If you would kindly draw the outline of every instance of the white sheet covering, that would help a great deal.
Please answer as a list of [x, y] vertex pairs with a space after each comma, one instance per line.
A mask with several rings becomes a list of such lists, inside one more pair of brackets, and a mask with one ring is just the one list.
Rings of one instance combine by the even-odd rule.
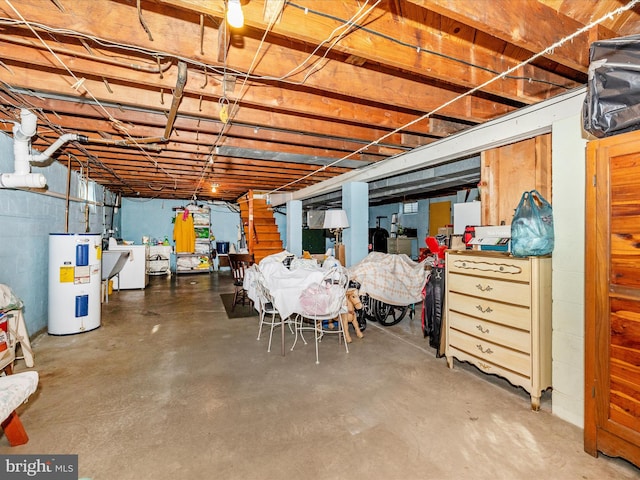
[[39, 376], [37, 371], [29, 371], [0, 377], [0, 422], [5, 420], [15, 409], [28, 399], [29, 396], [34, 393], [37, 387]]
[[348, 268], [350, 280], [358, 281], [361, 285], [360, 291], [361, 295], [367, 294], [371, 297], [391, 305], [403, 306], [422, 302], [422, 291], [430, 275], [430, 270], [426, 269], [427, 259], [420, 263], [415, 262], [404, 254], [386, 254], [379, 252], [372, 252], [357, 264]]

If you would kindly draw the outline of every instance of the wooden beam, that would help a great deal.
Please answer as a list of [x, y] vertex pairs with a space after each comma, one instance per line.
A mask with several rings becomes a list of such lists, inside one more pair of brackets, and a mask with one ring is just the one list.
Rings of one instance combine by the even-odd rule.
[[[57, 28], [72, 29], [118, 43], [127, 37], [127, 43], [153, 51], [164, 52], [183, 58], [186, 52], [191, 52], [189, 58], [214, 66], [219, 63], [211, 53], [201, 57], [198, 49], [194, 49], [195, 40], [200, 38], [199, 15], [193, 14], [193, 20], [171, 17], [158, 12], [145, 12], [145, 20], [151, 30], [158, 33], [154, 42], [149, 42], [140, 28], [133, 7], [118, 3], [86, 2], [67, 8], [65, 14], [52, 8], [48, 10], [34, 0], [24, 0], [21, 10], [30, 20]], [[339, 95], [353, 96], [355, 90], [362, 101], [394, 105], [405, 108], [429, 111], [456, 97], [457, 93], [447, 88], [426, 82], [429, 72], [435, 72], [432, 63], [422, 64], [408, 71], [414, 71], [414, 77], [391, 75], [383, 70], [360, 67], [329, 59], [321, 69], [315, 70], [304, 82], [306, 87]], [[261, 60], [253, 68], [252, 75], [273, 78], [286, 77], [287, 82], [301, 82], [308, 71], [287, 77], [287, 73], [296, 69], [307, 61], [308, 54], [306, 45], [299, 45], [300, 50], [275, 43], [270, 45], [268, 51], [261, 49], [260, 40], [245, 36], [241, 48], [231, 47], [227, 61], [228, 68], [241, 72], [249, 71], [254, 64], [256, 52], [262, 52]], [[482, 98], [472, 98], [453, 104], [441, 113], [461, 120], [484, 121], [514, 109]], [[442, 74], [449, 83], [458, 81], [453, 73]], [[258, 0], [254, 0], [247, 5], [259, 7], [263, 6]], [[118, 18], [112, 23], [103, 22], [104, 18]], [[462, 72], [464, 78], [468, 77], [469, 71], [465, 66]], [[211, 35], [217, 35], [217, 31], [207, 27]], [[393, 56], [397, 56], [397, 49], [392, 49]], [[6, 16], [12, 16], [11, 12], [5, 11]], [[286, 44], [291, 44], [291, 39], [287, 39]]]
[[[518, 1], [516, 9], [513, 0], [480, 0], [476, 2], [448, 0], [407, 0], [410, 2], [447, 17], [451, 18], [532, 52], [537, 53], [544, 50], [563, 38], [575, 33], [584, 25], [535, 0]], [[556, 49], [546, 57], [575, 70], [586, 73], [589, 62], [589, 34], [586, 32], [574, 38], [564, 46]]]
[[[267, 125], [273, 128], [308, 134], [358, 140], [369, 142], [377, 140], [389, 132], [384, 129], [324, 121], [310, 117], [304, 117], [286, 112], [269, 111], [242, 106], [237, 106], [234, 110], [234, 121], [258, 126]], [[81, 100], [85, 97], [86, 91], [90, 91], [97, 100], [157, 110], [168, 110], [171, 95], [161, 91], [145, 90], [137, 86], [112, 84], [110, 92], [105, 86], [101, 79], [84, 78], [81, 90], [75, 93]], [[4, 69], [0, 69], [0, 80], [15, 87], [37, 90], [46, 85], [49, 90], [62, 92], [66, 95], [75, 95], [73, 85], [77, 82], [63, 73], [35, 71], [22, 65], [11, 64], [12, 73]], [[220, 106], [218, 102], [209, 101], [201, 102], [199, 98], [183, 95], [180, 113], [187, 115], [219, 118]], [[383, 143], [402, 146], [403, 138], [399, 132], [385, 138]]]

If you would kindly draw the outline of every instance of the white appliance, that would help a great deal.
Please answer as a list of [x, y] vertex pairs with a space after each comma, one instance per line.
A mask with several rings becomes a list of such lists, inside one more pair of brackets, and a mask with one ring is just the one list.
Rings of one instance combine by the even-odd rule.
[[50, 233], [49, 238], [49, 295], [48, 304], [48, 333], [54, 335], [62, 335], [80, 333], [98, 328], [101, 323], [101, 273], [102, 239], [101, 234]]
[[171, 275], [170, 267], [170, 263], [172, 251], [172, 247], [163, 245], [150, 245], [148, 250], [147, 269], [149, 275]]
[[471, 202], [453, 204], [453, 220], [454, 224], [453, 235], [460, 235], [464, 234], [466, 226], [477, 226], [481, 225], [481, 202], [477, 201], [473, 201]]
[[130, 251], [129, 257], [119, 274], [112, 278], [114, 289], [143, 289], [149, 284], [149, 277], [146, 264], [148, 253], [148, 245], [115, 245], [109, 244], [109, 250], [126, 250]]

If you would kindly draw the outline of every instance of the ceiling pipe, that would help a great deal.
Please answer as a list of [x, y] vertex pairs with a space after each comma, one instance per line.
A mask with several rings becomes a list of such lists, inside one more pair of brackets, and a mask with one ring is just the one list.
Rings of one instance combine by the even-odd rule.
[[180, 61], [178, 64], [178, 76], [174, 93], [171, 107], [168, 118], [168, 122], [164, 133], [163, 140], [168, 141], [171, 134], [177, 113], [178, 108], [182, 97], [187, 78], [187, 66], [185, 62]]
[[49, 159], [51, 155], [63, 145], [69, 141], [79, 141], [85, 144], [88, 140], [86, 136], [75, 134], [64, 134], [43, 152], [33, 155], [31, 152], [31, 138], [36, 134], [37, 122], [37, 116], [32, 112], [27, 109], [21, 109], [21, 122], [14, 124], [13, 130], [14, 136], [14, 173], [10, 173], [0, 174], [0, 188], [44, 188], [46, 185], [46, 179], [43, 174], [30, 173], [31, 162], [35, 161], [40, 162]]

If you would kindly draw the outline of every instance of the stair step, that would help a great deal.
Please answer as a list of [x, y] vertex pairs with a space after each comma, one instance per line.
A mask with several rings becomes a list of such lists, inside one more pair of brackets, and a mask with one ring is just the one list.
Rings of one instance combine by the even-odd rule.
[[258, 241], [258, 243], [254, 243], [254, 250], [261, 249], [261, 250], [270, 249], [278, 249], [282, 250], [282, 242], [278, 240], [261, 240], [263, 241]]
[[273, 217], [267, 218], [255, 217], [254, 215], [254, 225], [258, 226], [270, 226], [277, 227], [275, 220]]
[[259, 241], [280, 241], [281, 239], [279, 232], [262, 232], [258, 231], [256, 236], [257, 236]]
[[252, 252], [257, 263], [265, 257], [276, 253], [280, 253], [283, 249], [282, 241], [280, 235], [274, 216], [273, 208], [266, 203], [266, 199], [262, 198], [253, 198], [253, 232], [249, 232], [249, 195], [245, 195], [237, 200], [240, 207], [240, 212], [246, 236], [248, 240], [252, 245]]

